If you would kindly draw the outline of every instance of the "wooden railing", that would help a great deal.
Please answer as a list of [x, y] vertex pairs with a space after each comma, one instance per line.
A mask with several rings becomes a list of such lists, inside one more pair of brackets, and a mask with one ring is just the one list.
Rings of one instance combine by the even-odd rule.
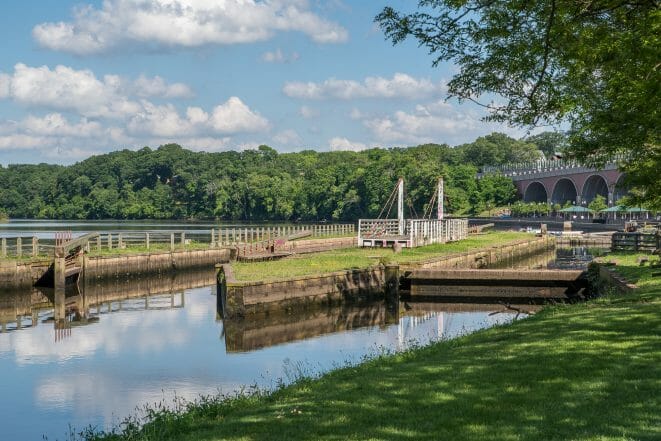
[[53, 250], [53, 246], [40, 242], [38, 238], [34, 236], [18, 236], [14, 237], [6, 237], [0, 238], [0, 258], [11, 258], [34, 257], [51, 254]]
[[351, 224], [319, 224], [315, 225], [275, 225], [260, 227], [256, 226], [248, 227], [238, 226], [224, 227], [202, 230], [166, 230], [93, 232], [75, 238], [72, 232], [56, 232], [54, 239], [40, 239], [35, 236], [0, 237], [0, 258], [45, 257], [59, 256], [64, 257], [79, 249], [89, 252], [100, 252], [117, 249], [140, 248], [147, 250], [173, 250], [192, 248], [196, 246], [219, 247], [242, 246], [246, 244], [254, 244], [284, 237], [294, 238], [302, 234], [315, 238], [338, 236], [350, 236], [355, 234], [355, 226]]

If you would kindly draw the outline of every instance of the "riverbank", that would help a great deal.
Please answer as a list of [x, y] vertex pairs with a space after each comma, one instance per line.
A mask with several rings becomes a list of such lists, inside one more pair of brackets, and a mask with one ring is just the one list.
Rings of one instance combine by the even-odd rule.
[[171, 439], [175, 440], [318, 439], [417, 439], [496, 440], [508, 439], [653, 440], [661, 436], [661, 336], [661, 277], [652, 275], [660, 270], [637, 266], [635, 256], [612, 255], [619, 271], [638, 285], [633, 294], [608, 296], [584, 303], [548, 307], [532, 317], [456, 339], [392, 355], [383, 355], [356, 366], [342, 368], [315, 379], [304, 379], [271, 393], [248, 395], [222, 402], [217, 399], [202, 400], [197, 404], [181, 407], [181, 412], [155, 411], [150, 422], [137, 434], [134, 426], [128, 427], [125, 435], [97, 436], [89, 433], [86, 439]]

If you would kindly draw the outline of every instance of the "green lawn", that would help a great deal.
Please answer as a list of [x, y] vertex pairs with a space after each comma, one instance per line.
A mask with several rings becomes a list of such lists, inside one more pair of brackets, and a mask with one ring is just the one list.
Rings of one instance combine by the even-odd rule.
[[232, 263], [235, 278], [242, 281], [271, 280], [357, 268], [365, 268], [383, 261], [406, 263], [428, 259], [436, 256], [474, 250], [486, 247], [500, 245], [517, 240], [531, 239], [535, 237], [529, 233], [509, 232], [490, 232], [483, 235], [470, 236], [465, 240], [443, 244], [438, 244], [409, 249], [405, 247], [400, 254], [394, 254], [390, 248], [350, 248], [297, 256], [278, 260], [248, 263]]
[[150, 422], [140, 431], [129, 430], [124, 437], [109, 435], [101, 439], [144, 440], [346, 440], [600, 440], [661, 440], [661, 277], [653, 275], [661, 270], [636, 265], [636, 256], [616, 255], [610, 257], [622, 272], [637, 281], [639, 287], [634, 294], [604, 297], [580, 304], [550, 306], [529, 318], [448, 341], [394, 355], [385, 355], [356, 366], [339, 369], [316, 379], [304, 379], [273, 393], [244, 396], [223, 402], [212, 398], [187, 407], [187, 412], [153, 411]]

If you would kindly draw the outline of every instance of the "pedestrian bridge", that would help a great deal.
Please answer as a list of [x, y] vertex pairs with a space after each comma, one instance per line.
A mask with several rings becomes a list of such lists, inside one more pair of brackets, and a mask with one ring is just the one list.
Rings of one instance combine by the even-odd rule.
[[478, 177], [490, 174], [498, 173], [511, 178], [514, 182], [520, 197], [525, 202], [543, 202], [563, 205], [568, 202], [577, 205], [586, 205], [599, 195], [603, 196], [609, 206], [615, 205], [620, 198], [626, 194], [626, 189], [623, 184], [624, 175], [618, 168], [618, 163], [621, 158], [617, 158], [605, 164], [603, 168], [588, 167], [574, 160], [546, 160], [531, 162], [508, 164], [497, 167], [485, 167]]

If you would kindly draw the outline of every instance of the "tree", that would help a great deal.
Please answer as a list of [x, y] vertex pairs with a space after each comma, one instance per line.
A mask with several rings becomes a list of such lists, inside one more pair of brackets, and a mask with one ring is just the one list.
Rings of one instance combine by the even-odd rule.
[[588, 205], [588, 208], [594, 212], [597, 213], [602, 210], [608, 208], [605, 197], [601, 195], [597, 195]]
[[536, 135], [530, 136], [525, 139], [528, 142], [534, 144], [548, 159], [557, 152], [562, 153], [567, 149], [567, 136], [561, 132], [546, 131]]
[[522, 126], [569, 123], [569, 153], [587, 164], [598, 166], [618, 154], [624, 155], [622, 167], [630, 176], [630, 183], [638, 188], [633, 194], [647, 202], [649, 208], [661, 208], [661, 182], [656, 175], [661, 168], [660, 126], [661, 88], [661, 10], [658, 0], [491, 0], [419, 0], [419, 12], [406, 14], [387, 7], [374, 19], [394, 45], [412, 36], [434, 56], [433, 64], [449, 61], [456, 65], [458, 71], [448, 84], [449, 96], [476, 102], [490, 99], [495, 94], [504, 98], [503, 104], [481, 103], [490, 109], [488, 120], [505, 121]]

